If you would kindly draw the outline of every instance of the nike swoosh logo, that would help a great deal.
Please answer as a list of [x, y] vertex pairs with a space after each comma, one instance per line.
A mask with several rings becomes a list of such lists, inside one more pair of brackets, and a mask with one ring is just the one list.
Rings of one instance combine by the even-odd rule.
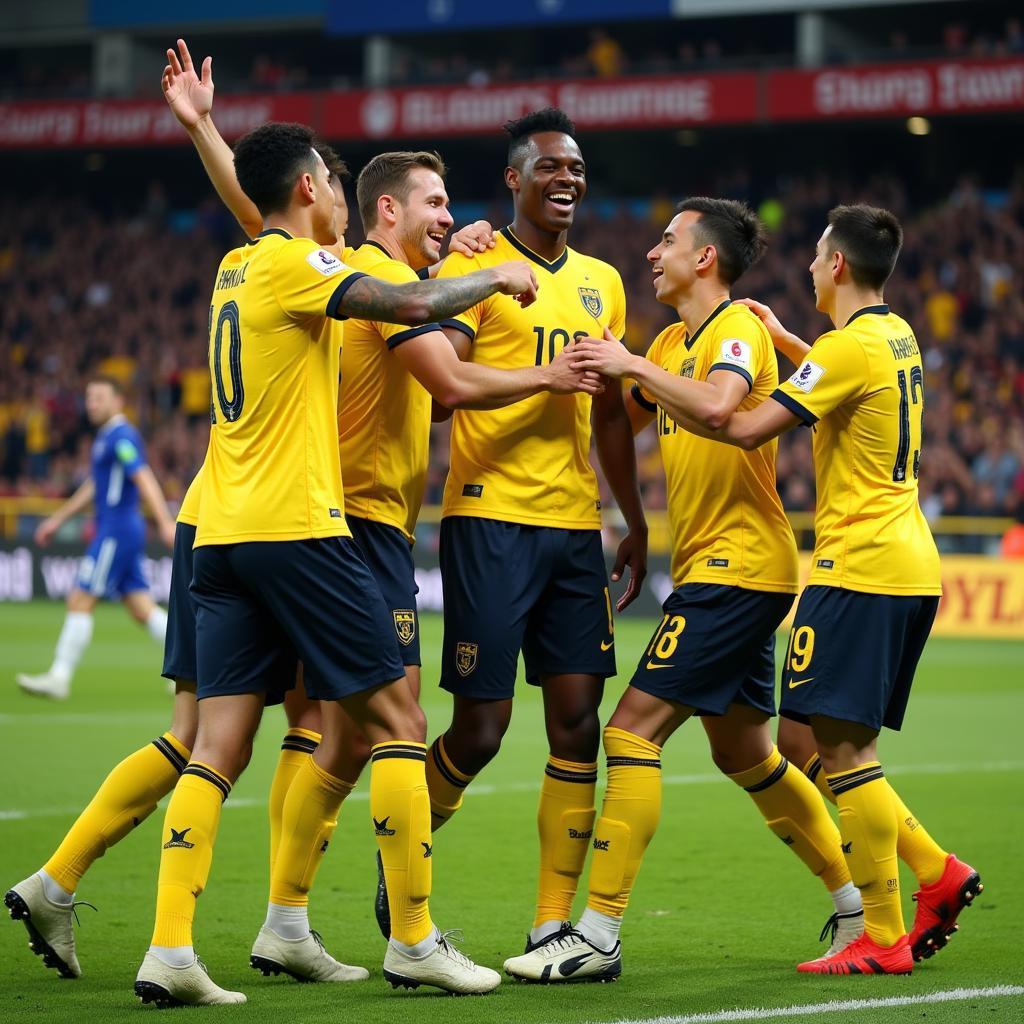
[[806, 683], [813, 681], [814, 677], [809, 677], [804, 679], [798, 680], [790, 680], [788, 684], [788, 689], [793, 689], [798, 687]]
[[647, 670], [651, 670], [666, 669], [674, 667], [673, 665], [669, 664], [656, 664], [652, 661], [649, 660], [646, 665]]
[[559, 963], [558, 968], [559, 974], [564, 977], [569, 977], [582, 967], [588, 961], [595, 955], [589, 952], [574, 957]]
[[614, 639], [609, 642], [601, 642], [600, 647], [601, 651], [605, 652], [611, 649], [614, 645]]

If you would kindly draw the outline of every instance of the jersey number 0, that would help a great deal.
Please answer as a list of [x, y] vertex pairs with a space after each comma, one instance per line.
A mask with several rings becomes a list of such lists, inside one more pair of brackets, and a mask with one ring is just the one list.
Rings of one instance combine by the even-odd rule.
[[[227, 422], [234, 422], [240, 417], [244, 402], [244, 390], [241, 371], [241, 347], [240, 320], [237, 302], [230, 300], [221, 307], [211, 339], [212, 359], [216, 401], [211, 403], [211, 423], [217, 423], [215, 406], [219, 405], [223, 418]], [[225, 325], [228, 329], [228, 361], [231, 389], [231, 396], [229, 400], [225, 386], [222, 361], [223, 336]], [[211, 326], [213, 321], [213, 306], [210, 311]]]

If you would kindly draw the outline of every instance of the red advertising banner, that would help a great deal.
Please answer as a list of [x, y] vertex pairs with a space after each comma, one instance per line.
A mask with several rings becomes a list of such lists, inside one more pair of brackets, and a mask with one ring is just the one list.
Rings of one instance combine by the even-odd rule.
[[1024, 109], [1024, 58], [999, 60], [938, 61], [909, 64], [832, 68], [815, 71], [780, 71], [767, 75], [767, 120], [772, 121], [804, 121], [825, 118], [862, 118], [904, 116], [918, 114], [959, 114]]
[[506, 121], [543, 107], [555, 106], [565, 110], [583, 132], [627, 127], [642, 128], [672, 127], [716, 123], [750, 122], [757, 119], [758, 79], [755, 73], [724, 74], [520, 83], [479, 87], [435, 87], [334, 94], [324, 100], [322, 131], [329, 138], [374, 138], [458, 136], [495, 132]]
[[[672, 128], [701, 125], [850, 118], [898, 117], [913, 114], [956, 114], [1024, 110], [1024, 58], [983, 60], [943, 61], [799, 71], [666, 75], [631, 78], [522, 82], [491, 85], [249, 95], [217, 95], [215, 117], [221, 132], [231, 140], [267, 120], [294, 120], [310, 124], [328, 139], [425, 139], [495, 133], [503, 122], [548, 105], [562, 107], [583, 131]], [[0, 149], [174, 145], [188, 140], [160, 98], [142, 101], [61, 101], [0, 103]]]
[[[187, 143], [188, 139], [163, 99], [148, 101], [47, 101], [19, 103], [0, 103], [0, 148], [13, 149], [168, 145]], [[311, 123], [314, 114], [315, 94], [218, 96], [215, 109], [217, 126], [225, 137], [233, 139], [269, 120], [285, 120]]]

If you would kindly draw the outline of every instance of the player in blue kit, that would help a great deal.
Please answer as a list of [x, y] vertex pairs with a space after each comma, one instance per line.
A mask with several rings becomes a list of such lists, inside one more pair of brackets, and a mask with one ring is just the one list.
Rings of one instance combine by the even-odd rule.
[[40, 546], [46, 546], [64, 522], [81, 512], [91, 501], [95, 501], [96, 533], [82, 562], [76, 584], [67, 598], [67, 613], [50, 670], [40, 675], [17, 674], [17, 684], [25, 693], [56, 699], [67, 699], [75, 669], [92, 638], [94, 608], [101, 598], [118, 599], [159, 644], [163, 645], [167, 619], [166, 612], [152, 601], [142, 567], [145, 529], [139, 507], [140, 496], [153, 514], [162, 541], [173, 548], [175, 524], [168, 512], [161, 488], [145, 459], [142, 438], [123, 413], [124, 398], [120, 384], [113, 377], [95, 376], [87, 383], [85, 401], [87, 417], [99, 429], [93, 445], [90, 476], [66, 502], [39, 526], [34, 537]]

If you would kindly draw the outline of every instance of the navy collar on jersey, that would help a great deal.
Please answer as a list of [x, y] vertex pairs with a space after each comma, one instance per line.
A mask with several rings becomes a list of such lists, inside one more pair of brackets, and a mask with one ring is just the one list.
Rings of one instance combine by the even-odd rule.
[[362, 245], [376, 247], [390, 259], [394, 260], [395, 258], [382, 244], [374, 240], [366, 239]]
[[266, 229], [257, 234], [254, 240], [255, 241], [263, 237], [274, 234], [279, 235], [290, 241], [294, 237], [284, 230], [279, 228], [269, 228], [271, 229]]
[[845, 326], [847, 326], [860, 316], [868, 314], [885, 315], [889, 314], [890, 310], [888, 304], [878, 304], [861, 308], [852, 315], [848, 320]]
[[722, 312], [731, 305], [731, 299], [726, 299], [709, 315], [692, 336], [688, 335], [684, 343], [687, 350], [691, 349], [707, 326]]
[[516, 249], [531, 261], [539, 265], [551, 273], [555, 273], [566, 263], [568, 256], [568, 249], [567, 247], [555, 261], [548, 261], [530, 249], [518, 239], [512, 231], [511, 226], [501, 228], [499, 233]]

